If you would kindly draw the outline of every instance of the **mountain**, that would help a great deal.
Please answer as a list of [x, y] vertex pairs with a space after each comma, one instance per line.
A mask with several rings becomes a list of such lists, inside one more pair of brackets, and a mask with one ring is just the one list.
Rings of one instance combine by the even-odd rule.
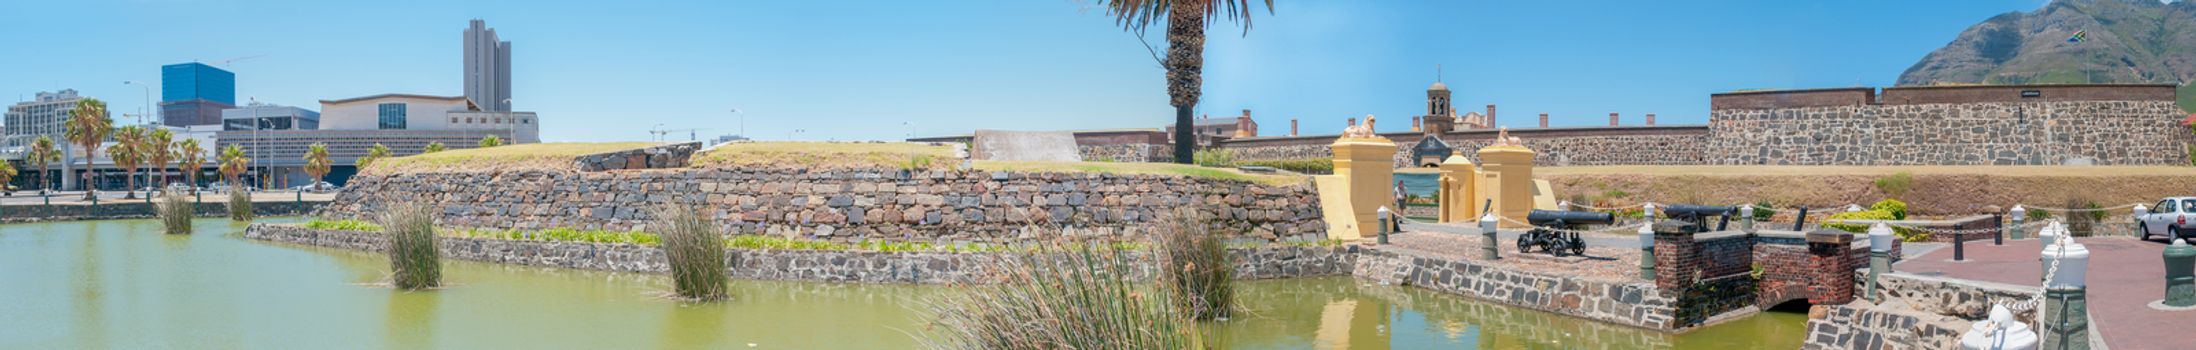
[[[2144, 83], [2181, 83], [2180, 101], [2183, 108], [2196, 108], [2196, 89], [2189, 86], [2196, 81], [2196, 2], [2161, 3], [2155, 0], [2056, 0], [2035, 11], [2004, 13], [1970, 27], [1944, 47], [1933, 51], [1902, 73], [1896, 84], [1903, 86], [1953, 84]], [[2078, 31], [2084, 33], [2083, 41], [2069, 41]]]

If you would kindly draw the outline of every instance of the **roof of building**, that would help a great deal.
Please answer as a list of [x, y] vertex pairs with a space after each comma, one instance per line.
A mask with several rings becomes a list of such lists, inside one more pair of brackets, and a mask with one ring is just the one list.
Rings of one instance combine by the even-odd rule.
[[381, 99], [392, 98], [399, 98], [422, 99], [448, 101], [454, 102], [459, 101], [466, 102], [469, 106], [473, 105], [470, 100], [462, 96], [441, 96], [410, 94], [390, 93], [343, 99], [331, 100], [319, 100], [323, 104], [341, 104]]
[[1428, 90], [1449, 90], [1444, 83], [1437, 81], [1430, 86]]

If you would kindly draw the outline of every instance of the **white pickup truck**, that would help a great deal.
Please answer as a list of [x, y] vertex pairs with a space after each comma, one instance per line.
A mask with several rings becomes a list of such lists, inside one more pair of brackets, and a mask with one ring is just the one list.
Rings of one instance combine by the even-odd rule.
[[2166, 236], [2169, 242], [2173, 239], [2187, 237], [2196, 237], [2196, 197], [2172, 197], [2163, 199], [2145, 213], [2139, 213], [2136, 219], [2141, 239], [2147, 240], [2153, 234]]

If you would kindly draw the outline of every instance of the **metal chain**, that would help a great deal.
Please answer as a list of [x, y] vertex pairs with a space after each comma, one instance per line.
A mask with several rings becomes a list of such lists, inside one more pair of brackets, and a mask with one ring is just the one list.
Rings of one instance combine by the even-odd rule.
[[2128, 209], [2138, 205], [2142, 205], [2144, 203], [2132, 203], [2113, 207], [2074, 209], [2038, 206], [2023, 204], [2017, 205], [2030, 209], [2037, 209], [2049, 211], [2068, 212], [2085, 212], [2112, 211], [2122, 209]]
[[2040, 221], [2024, 223], [2020, 225], [2007, 227], [1980, 228], [1972, 229], [1959, 229], [1959, 230], [1910, 226], [1902, 224], [1886, 224], [1890, 227], [1927, 232], [1933, 234], [1953, 234], [1962, 235], [1985, 234], [2000, 232], [2001, 228], [2017, 230], [2023, 230], [2037, 226], [2048, 224], [2048, 222]]

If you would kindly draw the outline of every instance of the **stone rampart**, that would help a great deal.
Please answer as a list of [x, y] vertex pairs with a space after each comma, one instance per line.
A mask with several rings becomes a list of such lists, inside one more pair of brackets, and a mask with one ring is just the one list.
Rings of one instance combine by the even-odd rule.
[[2051, 165], [2074, 164], [2121, 165], [2189, 165], [2186, 146], [2193, 140], [2188, 128], [2177, 124], [2185, 116], [2172, 100], [2156, 101], [2083, 101], [1824, 106], [1758, 109], [1714, 109], [1709, 133], [1700, 149], [1707, 152], [1704, 164], [1739, 165]]
[[1801, 348], [1810, 350], [1825, 349], [1957, 349], [1958, 338], [1966, 329], [1933, 322], [1920, 315], [1844, 305], [1816, 306], [1810, 312], [1806, 336]]
[[1241, 232], [1246, 237], [1271, 239], [1315, 235], [1324, 231], [1316, 192], [1308, 184], [1274, 185], [1188, 176], [967, 171], [923, 171], [908, 173], [886, 168], [816, 169], [786, 166], [597, 172], [529, 171], [490, 173], [408, 173], [359, 177], [320, 216], [353, 220], [397, 202], [423, 201], [443, 208], [442, 223], [458, 227], [505, 229], [575, 228], [613, 230], [645, 230], [654, 210], [673, 205], [702, 205], [719, 223], [737, 228], [739, 232], [804, 237], [836, 241], [885, 240], [997, 242], [1034, 237], [1059, 231], [1075, 235], [1127, 235], [1132, 228], [1149, 226], [1176, 208], [1192, 208], [1214, 220], [1224, 232]]
[[[767, 250], [727, 249], [727, 274], [739, 279], [840, 282], [946, 284], [988, 282], [990, 263], [1008, 253], [893, 252], [816, 250]], [[645, 245], [512, 240], [444, 236], [437, 241], [444, 256], [451, 259], [532, 266], [643, 273], [665, 273], [669, 268], [659, 247]], [[1238, 279], [1264, 279], [1346, 275], [1354, 266], [1353, 247], [1302, 247], [1278, 245], [1258, 248], [1233, 248]], [[366, 251], [380, 251], [388, 244], [385, 233], [313, 229], [290, 225], [254, 224], [248, 228], [244, 237], [259, 240]], [[1133, 253], [1136, 260], [1146, 259], [1142, 253]]]
[[1667, 331], [1693, 326], [1676, 322], [1677, 301], [1659, 292], [1653, 283], [1645, 281], [1612, 281], [1526, 271], [1483, 265], [1475, 262], [1406, 255], [1378, 249], [1366, 249], [1358, 254], [1353, 274], [1357, 277], [1460, 295], [1516, 306], [1613, 323]]
[[[22, 222], [76, 220], [100, 220], [150, 218], [156, 216], [156, 205], [138, 200], [108, 201], [98, 205], [14, 205], [0, 206], [0, 222], [12, 223]], [[255, 202], [252, 208], [255, 216], [283, 216], [300, 215], [312, 212], [330, 202], [316, 201], [295, 202], [291, 201], [275, 202]], [[195, 215], [202, 217], [224, 217], [228, 215], [225, 195], [208, 195], [205, 200], [194, 205]]]
[[701, 149], [702, 144], [698, 142], [686, 142], [637, 149], [580, 156], [575, 161], [575, 168], [584, 171], [679, 168], [687, 166], [692, 155]]

